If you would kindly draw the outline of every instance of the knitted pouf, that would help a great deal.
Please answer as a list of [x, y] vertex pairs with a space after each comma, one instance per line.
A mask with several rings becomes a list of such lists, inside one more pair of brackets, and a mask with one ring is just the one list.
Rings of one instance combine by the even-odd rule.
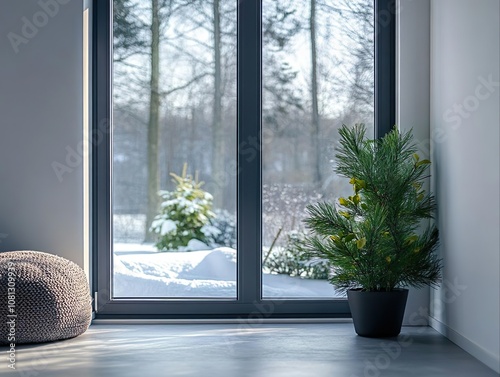
[[92, 312], [89, 288], [85, 273], [78, 265], [64, 258], [43, 252], [31, 251], [14, 251], [0, 253], [0, 344], [15, 344], [47, 342], [75, 337], [85, 332], [90, 324]]

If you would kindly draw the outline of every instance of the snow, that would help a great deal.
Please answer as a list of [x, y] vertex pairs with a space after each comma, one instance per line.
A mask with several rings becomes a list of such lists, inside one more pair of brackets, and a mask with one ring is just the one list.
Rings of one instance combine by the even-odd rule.
[[[193, 244], [187, 246], [194, 248], [204, 246], [202, 250], [188, 252], [184, 251], [158, 252], [152, 244], [115, 244], [114, 257], [114, 297], [196, 297], [219, 298], [236, 298], [236, 250], [226, 247], [208, 249], [203, 243], [197, 244], [192, 240]], [[326, 298], [341, 297], [327, 281], [306, 279], [284, 275], [278, 275], [263, 273], [263, 297], [298, 298]]]
[[[179, 211], [188, 214], [198, 213], [202, 208], [204, 206], [208, 204], [206, 195], [203, 199], [187, 199], [184, 197], [174, 197], [170, 199], [166, 200], [161, 203], [161, 207], [164, 208], [173, 207], [177, 207]], [[167, 193], [170, 194], [172, 193]]]
[[192, 251], [207, 250], [208, 248], [208, 246], [204, 243], [203, 242], [196, 239], [191, 239], [186, 247], [181, 247], [180, 246], [179, 251]]
[[211, 237], [215, 237], [221, 234], [221, 230], [213, 225], [207, 224], [201, 228], [201, 232], [207, 237], [209, 238]]
[[169, 233], [174, 232], [177, 230], [177, 225], [174, 221], [170, 220], [164, 220], [162, 224], [161, 229], [160, 235], [163, 236]]

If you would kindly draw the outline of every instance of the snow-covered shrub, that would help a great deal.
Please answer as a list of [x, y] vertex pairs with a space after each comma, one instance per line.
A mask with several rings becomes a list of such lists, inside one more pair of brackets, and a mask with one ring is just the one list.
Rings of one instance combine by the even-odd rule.
[[162, 199], [160, 214], [157, 215], [151, 225], [151, 231], [159, 235], [155, 246], [160, 250], [178, 250], [187, 246], [190, 240], [195, 239], [207, 244], [210, 240], [205, 233], [210, 220], [216, 215], [211, 211], [213, 199], [212, 195], [202, 189], [203, 182], [198, 182], [198, 180], [187, 174], [187, 165], [184, 165], [182, 176], [170, 173], [177, 188], [173, 191], [160, 191], [160, 195]]
[[314, 279], [327, 279], [329, 271], [328, 265], [326, 260], [310, 256], [306, 249], [304, 244], [305, 236], [304, 232], [292, 231], [286, 235], [286, 242], [284, 246], [272, 250], [263, 267], [271, 273], [283, 274], [305, 278]]
[[210, 225], [206, 226], [202, 230], [210, 241], [213, 246], [225, 246], [233, 248], [236, 248], [237, 244], [237, 237], [236, 219], [235, 215], [230, 213], [226, 210], [214, 209], [215, 217], [210, 219]]

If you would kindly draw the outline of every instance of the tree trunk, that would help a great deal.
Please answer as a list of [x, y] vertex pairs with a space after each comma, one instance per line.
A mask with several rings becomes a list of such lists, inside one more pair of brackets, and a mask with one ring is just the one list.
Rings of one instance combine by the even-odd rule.
[[310, 25], [311, 59], [311, 84], [312, 106], [311, 144], [314, 157], [313, 164], [313, 180], [315, 184], [320, 185], [322, 180], [320, 166], [320, 159], [321, 155], [320, 146], [320, 122], [318, 102], [318, 89], [317, 66], [317, 56], [316, 33], [316, 0], [311, 0], [310, 5], [310, 17], [309, 21]]
[[222, 90], [221, 61], [221, 41], [220, 18], [220, 0], [213, 0], [213, 17], [214, 57], [214, 90], [213, 113], [212, 127], [213, 133], [213, 139], [212, 144], [213, 148], [212, 163], [212, 173], [214, 204], [215, 207], [221, 208], [224, 195], [224, 184], [215, 178], [224, 172], [225, 148], [225, 144], [222, 120]]
[[[190, 151], [192, 151], [196, 150], [196, 144], [195, 142], [197, 139], [196, 114], [196, 110], [195, 106], [191, 106], [191, 115], [190, 124], [191, 128], [190, 143]], [[192, 169], [194, 172], [198, 171], [199, 167], [198, 160], [198, 154], [191, 154], [191, 163]]]
[[159, 168], [158, 159], [159, 137], [159, 116], [160, 102], [159, 83], [160, 69], [159, 70], [160, 59], [159, 49], [160, 41], [159, 0], [151, 0], [152, 8], [151, 39], [151, 65], [150, 88], [150, 100], [148, 130], [148, 144], [147, 148], [148, 158], [148, 204], [146, 220], [145, 241], [150, 242], [154, 240], [154, 235], [148, 230], [152, 222], [157, 213], [159, 205], [159, 199], [158, 192], [160, 188], [159, 181]]

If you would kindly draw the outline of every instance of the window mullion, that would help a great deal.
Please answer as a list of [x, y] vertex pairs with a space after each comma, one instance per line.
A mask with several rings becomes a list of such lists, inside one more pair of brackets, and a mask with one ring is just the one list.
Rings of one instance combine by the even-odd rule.
[[238, 193], [238, 298], [241, 302], [250, 303], [260, 300], [261, 294], [261, 197], [261, 149], [260, 144], [261, 122], [261, 61], [262, 47], [261, 30], [262, 0], [239, 0], [238, 5], [238, 110], [238, 171], [237, 187]]
[[396, 101], [395, 94], [396, 82], [395, 84], [396, 70], [395, 66], [396, 32], [395, 22], [396, 12], [396, 0], [375, 0], [375, 6], [375, 98], [375, 136], [378, 138], [382, 137], [394, 127], [396, 122]]

